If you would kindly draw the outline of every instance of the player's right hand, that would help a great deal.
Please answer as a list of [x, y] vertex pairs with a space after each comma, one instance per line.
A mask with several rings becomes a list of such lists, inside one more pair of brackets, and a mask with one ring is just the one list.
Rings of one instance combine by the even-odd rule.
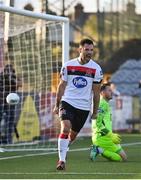
[[54, 115], [55, 114], [59, 114], [59, 107], [55, 106], [53, 110]]

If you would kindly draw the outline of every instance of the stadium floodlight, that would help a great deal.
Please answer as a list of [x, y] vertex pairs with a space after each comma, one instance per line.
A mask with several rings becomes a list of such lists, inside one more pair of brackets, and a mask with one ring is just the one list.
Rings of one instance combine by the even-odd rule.
[[[0, 139], [1, 147], [8, 149], [9, 151], [16, 150], [45, 149], [49, 145], [51, 145], [52, 139], [57, 140], [59, 126], [58, 122], [52, 112], [54, 104], [56, 89], [59, 79], [59, 74], [62, 64], [69, 60], [69, 18], [64, 17], [22, 10], [11, 7], [0, 5], [0, 52], [1, 70], [5, 64], [9, 63], [14, 66], [17, 76], [20, 77], [22, 86], [18, 90], [17, 92], [20, 97], [20, 102], [16, 105], [15, 118], [16, 129], [13, 129], [13, 143], [9, 145], [3, 140], [7, 131], [5, 128], [5, 122], [4, 115], [0, 125], [0, 131], [1, 135]], [[6, 13], [8, 13], [9, 23], [7, 27], [9, 29], [5, 29], [5, 19]], [[5, 31], [7, 37], [5, 39]]]

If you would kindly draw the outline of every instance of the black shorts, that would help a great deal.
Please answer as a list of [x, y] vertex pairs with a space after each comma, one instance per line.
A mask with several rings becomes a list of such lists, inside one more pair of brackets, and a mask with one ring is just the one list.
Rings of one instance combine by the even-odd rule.
[[79, 109], [72, 106], [66, 102], [65, 101], [61, 101], [59, 112], [59, 116], [61, 119], [62, 120], [70, 120], [72, 127], [71, 129], [76, 132], [79, 132], [85, 123], [89, 114], [90, 111], [84, 110]]

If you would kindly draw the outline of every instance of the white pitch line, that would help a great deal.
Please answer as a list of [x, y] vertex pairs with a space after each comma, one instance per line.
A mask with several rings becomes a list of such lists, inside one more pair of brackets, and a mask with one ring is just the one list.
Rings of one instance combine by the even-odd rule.
[[39, 172], [34, 173], [30, 172], [32, 173], [28, 172], [30, 173], [24, 172], [26, 173], [18, 172], [7, 172], [3, 173], [5, 172], [0, 172], [0, 175], [4, 175], [2, 174], [7, 175], [53, 175], [55, 174], [60, 175], [64, 174], [65, 175], [134, 175], [141, 174], [141, 173], [133, 173], [135, 172], [124, 173], [116, 172], [118, 173], [106, 172], [46, 172], [48, 173], [42, 172], [43, 173]]
[[135, 143], [130, 143], [120, 144], [123, 146], [130, 146], [137, 145], [141, 145], [141, 142], [133, 142]]
[[[39, 156], [46, 155], [50, 154], [48, 155], [52, 154], [56, 154], [57, 152], [57, 148], [56, 151], [51, 152], [37, 153], [39, 154], [35, 153], [33, 154], [19, 155], [7, 157], [0, 157], [0, 160], [14, 159], [18, 158], [27, 157]], [[90, 149], [91, 148], [79, 148], [75, 149], [69, 150], [69, 152], [73, 152], [86, 151]], [[141, 142], [133, 142], [135, 143], [130, 143], [120, 144], [123, 146], [130, 146], [137, 145], [141, 145]]]

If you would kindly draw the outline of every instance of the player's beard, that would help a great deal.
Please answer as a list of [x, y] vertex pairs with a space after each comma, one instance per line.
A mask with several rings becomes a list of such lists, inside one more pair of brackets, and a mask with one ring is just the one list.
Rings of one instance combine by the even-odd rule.
[[86, 63], [88, 63], [90, 60], [92, 56], [88, 54], [87, 53], [84, 57], [83, 61]]

